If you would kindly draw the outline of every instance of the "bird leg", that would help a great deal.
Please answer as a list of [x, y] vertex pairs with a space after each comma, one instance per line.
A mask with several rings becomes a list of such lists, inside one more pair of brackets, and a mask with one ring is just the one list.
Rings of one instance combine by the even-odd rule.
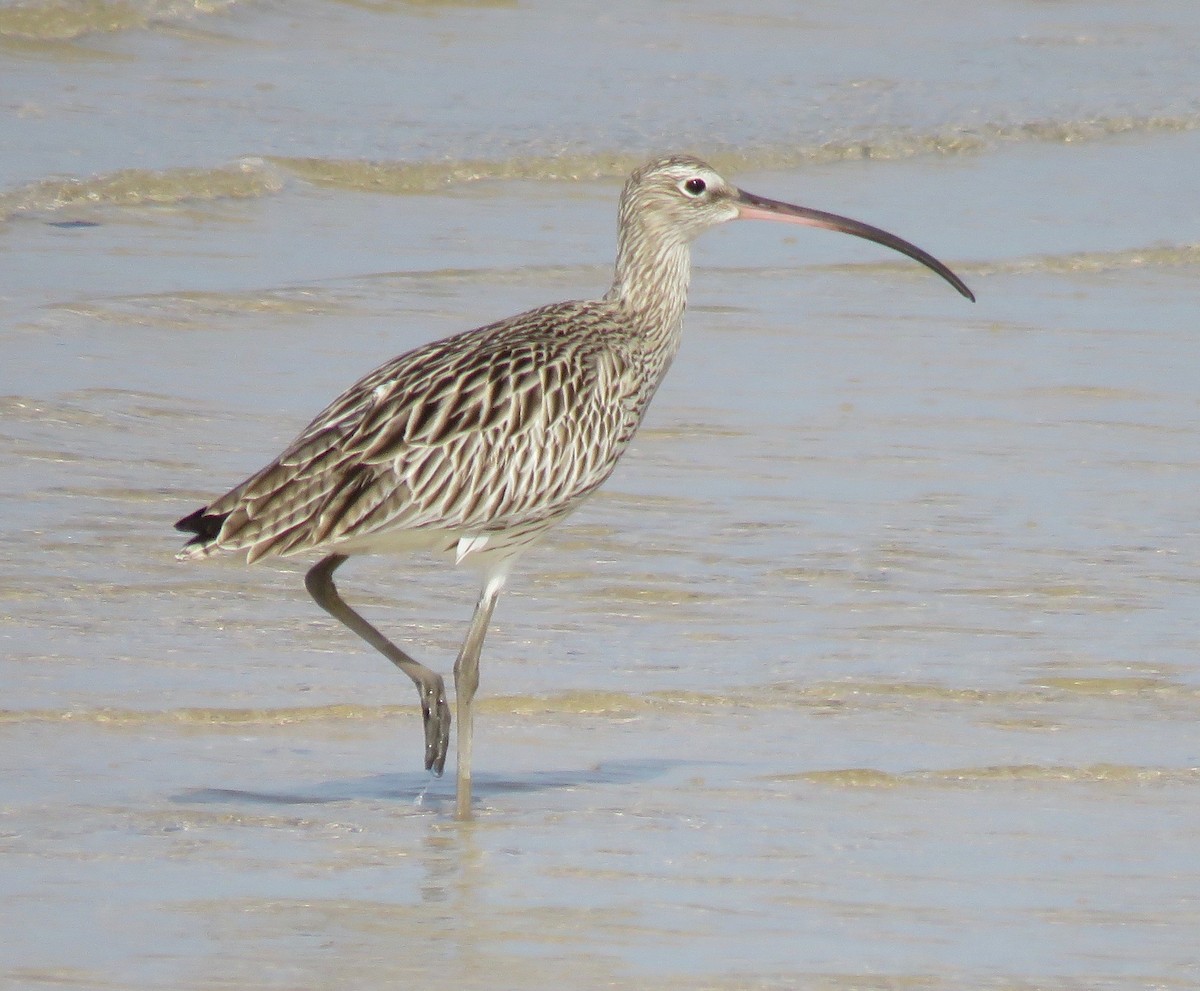
[[334, 554], [324, 558], [309, 570], [305, 578], [305, 586], [317, 604], [389, 659], [414, 681], [420, 696], [425, 731], [425, 768], [440, 776], [443, 771], [449, 744], [451, 717], [446, 697], [443, 678], [411, 657], [385, 637], [381, 632], [345, 603], [334, 586], [333, 573], [348, 557]]
[[454, 667], [458, 729], [457, 753], [456, 814], [459, 819], [470, 819], [471, 789], [471, 768], [473, 729], [471, 707], [479, 682], [479, 663], [481, 650], [499, 593], [504, 584], [504, 576], [494, 576], [486, 582], [474, 611], [467, 634]]

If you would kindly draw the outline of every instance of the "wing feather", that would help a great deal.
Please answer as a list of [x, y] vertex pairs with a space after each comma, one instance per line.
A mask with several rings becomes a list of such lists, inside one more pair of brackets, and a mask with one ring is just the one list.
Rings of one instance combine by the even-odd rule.
[[296, 553], [394, 529], [426, 529], [479, 534], [559, 516], [599, 485], [608, 475], [640, 419], [639, 380], [627, 357], [571, 324], [601, 320], [596, 304], [573, 303], [541, 308], [510, 320], [416, 349], [379, 367], [337, 398], [273, 462], [206, 508], [204, 518], [224, 518], [217, 537], [197, 537], [195, 554], [220, 549], [250, 548], [250, 558]]

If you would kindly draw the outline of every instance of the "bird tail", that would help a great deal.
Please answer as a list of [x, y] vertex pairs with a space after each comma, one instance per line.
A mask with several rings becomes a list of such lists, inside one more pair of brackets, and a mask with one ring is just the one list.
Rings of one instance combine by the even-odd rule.
[[210, 514], [206, 505], [175, 523], [176, 530], [194, 535], [176, 556], [178, 560], [194, 560], [208, 557], [216, 549], [212, 546], [218, 538], [229, 513]]

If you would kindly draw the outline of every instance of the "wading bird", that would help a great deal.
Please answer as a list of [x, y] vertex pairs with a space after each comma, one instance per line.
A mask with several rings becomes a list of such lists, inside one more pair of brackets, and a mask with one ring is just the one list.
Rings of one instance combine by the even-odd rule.
[[246, 551], [248, 564], [262, 558], [319, 554], [304, 583], [317, 604], [397, 665], [418, 688], [424, 721], [425, 767], [440, 775], [448, 752], [451, 720], [442, 677], [398, 647], [343, 600], [333, 582], [334, 571], [352, 555], [435, 549], [482, 570], [483, 587], [454, 667], [458, 729], [456, 814], [470, 816], [472, 715], [481, 648], [499, 594], [519, 554], [575, 509], [606, 480], [627, 448], [679, 347], [690, 272], [690, 242], [705, 230], [735, 219], [775, 220], [845, 232], [896, 250], [934, 271], [968, 299], [975, 299], [965, 284], [939, 260], [894, 234], [845, 217], [760, 197], [732, 186], [707, 164], [692, 157], [670, 157], [634, 170], [620, 196], [616, 277], [603, 299], [551, 304], [411, 350], [370, 373], [332, 402], [274, 461], [224, 495], [180, 520], [176, 528], [194, 535], [178, 556], [185, 561], [227, 551]]

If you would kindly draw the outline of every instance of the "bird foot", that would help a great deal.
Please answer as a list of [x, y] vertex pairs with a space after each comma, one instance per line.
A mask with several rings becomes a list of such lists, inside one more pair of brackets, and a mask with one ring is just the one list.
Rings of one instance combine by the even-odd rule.
[[450, 731], [452, 719], [446, 696], [443, 678], [438, 676], [429, 683], [421, 686], [421, 702], [425, 736], [425, 768], [440, 777], [443, 772], [449, 746]]

